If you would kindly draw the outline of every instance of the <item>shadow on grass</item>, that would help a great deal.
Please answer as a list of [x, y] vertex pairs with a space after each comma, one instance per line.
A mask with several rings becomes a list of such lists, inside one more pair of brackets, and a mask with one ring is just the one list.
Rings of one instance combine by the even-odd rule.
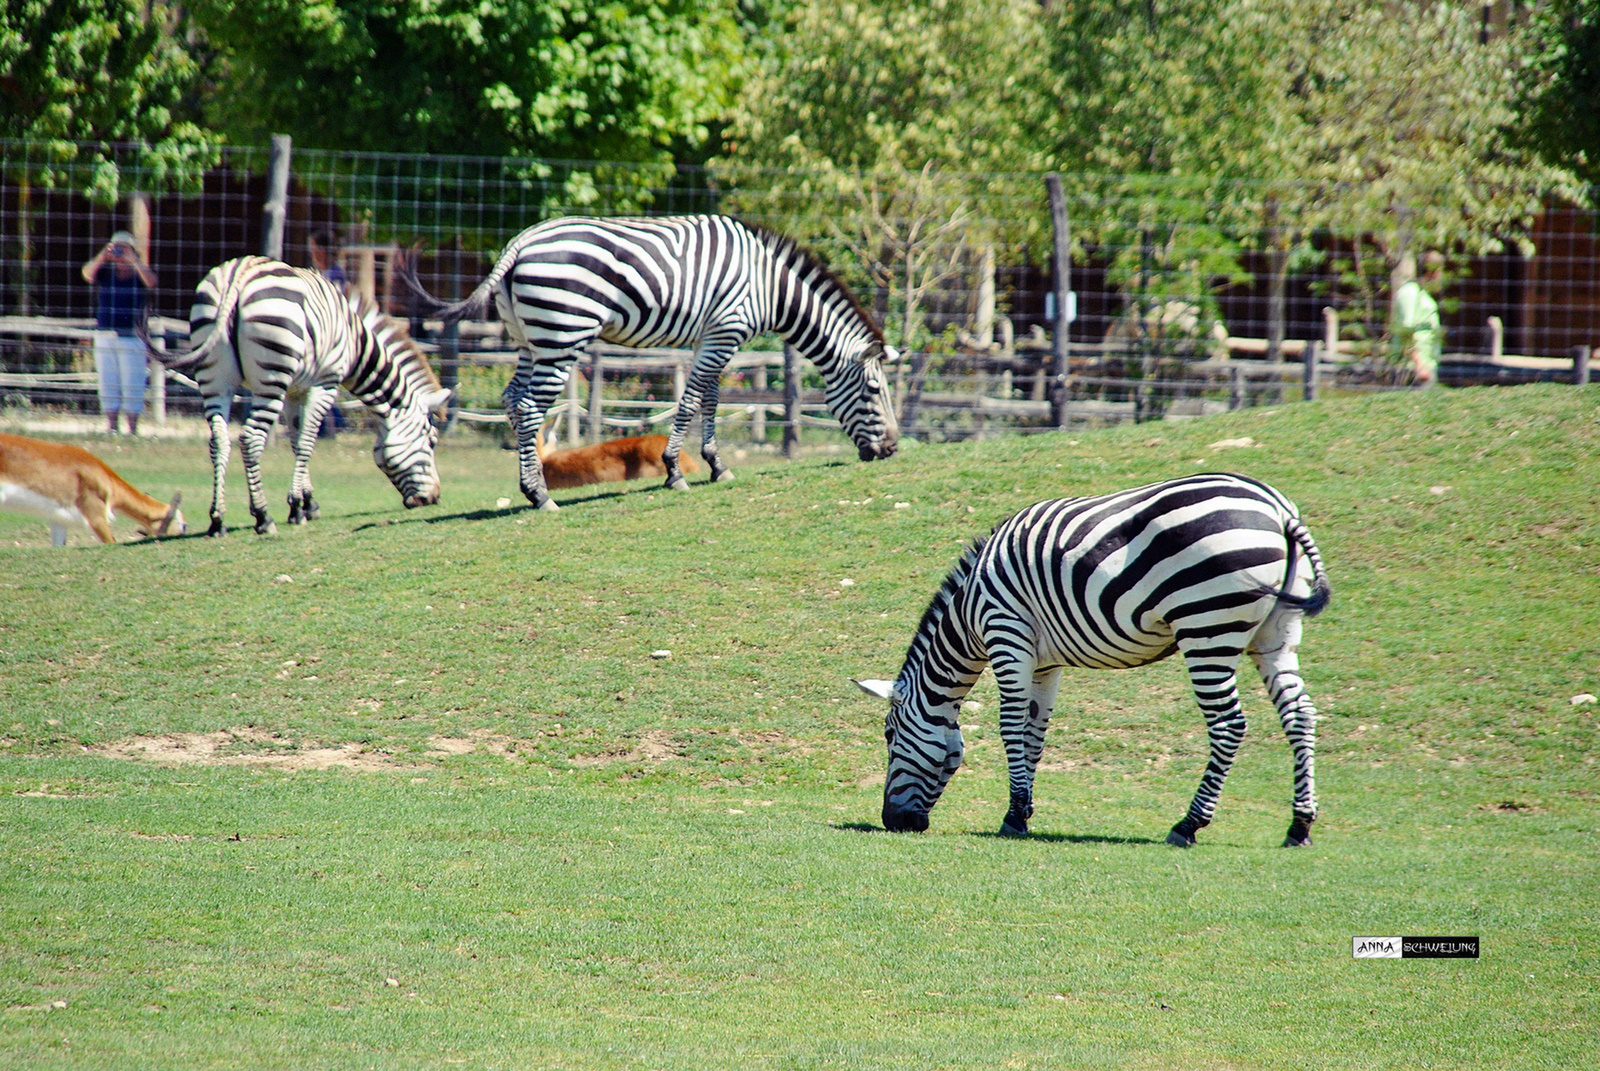
[[[984, 839], [1012, 841], [1029, 841], [1049, 843], [1094, 844], [1164, 845], [1166, 841], [1142, 837], [1126, 837], [1105, 835], [1079, 834], [1031, 833], [1025, 836], [1015, 836], [994, 831], [973, 831], [963, 835]], [[886, 834], [890, 832], [881, 826], [863, 822], [832, 823], [832, 828], [844, 832], [875, 834]], [[916, 836], [916, 834], [907, 833], [894, 835]]]

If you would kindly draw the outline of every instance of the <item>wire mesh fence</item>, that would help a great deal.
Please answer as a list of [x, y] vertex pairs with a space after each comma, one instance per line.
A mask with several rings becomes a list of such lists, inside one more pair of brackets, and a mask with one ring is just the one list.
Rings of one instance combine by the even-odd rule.
[[[556, 216], [730, 212], [801, 239], [839, 274], [908, 355], [893, 377], [912, 427], [937, 437], [1054, 426], [1064, 411], [1049, 404], [1064, 389], [1072, 420], [1148, 419], [1302, 396], [1301, 366], [1315, 341], [1327, 383], [1350, 390], [1405, 386], [1388, 305], [1399, 257], [1364, 234], [1342, 234], [1308, 220], [1287, 222], [1295, 241], [1279, 242], [1261, 225], [1264, 188], [1069, 175], [1065, 208], [1071, 234], [1069, 277], [1057, 280], [1052, 265], [1054, 230], [1043, 175], [916, 173], [892, 177], [762, 171], [758, 169], [294, 150], [281, 238], [283, 260], [335, 270], [400, 318], [413, 313], [393, 274], [400, 251], [419, 246], [422, 283], [440, 297], [462, 297], [482, 279], [505, 242], [528, 226]], [[134, 147], [0, 142], [0, 403], [92, 408], [94, 292], [80, 270], [117, 228], [133, 230], [158, 278], [149, 307], [178, 346], [196, 282], [217, 262], [263, 249], [269, 188], [267, 147], [210, 148], [185, 158], [149, 159]], [[1552, 201], [1498, 251], [1452, 254], [1441, 298], [1446, 382], [1573, 377], [1575, 351], [1600, 341], [1600, 239], [1593, 210]], [[467, 413], [494, 414], [510, 348], [490, 323], [441, 339], [440, 325], [417, 319], [412, 329], [440, 353]], [[767, 406], [784, 375], [776, 358], [731, 371], [725, 393], [734, 407]], [[613, 372], [606, 397], [669, 406], [673, 359], [653, 375]], [[1065, 320], [1068, 381], [1061, 383], [1053, 332]], [[169, 400], [180, 409], [195, 402], [179, 388]], [[777, 340], [764, 339], [751, 349], [774, 352]]]

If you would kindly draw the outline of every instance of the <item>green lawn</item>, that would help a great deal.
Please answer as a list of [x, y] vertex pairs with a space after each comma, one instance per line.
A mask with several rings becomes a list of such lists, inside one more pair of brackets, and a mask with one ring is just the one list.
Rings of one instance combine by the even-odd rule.
[[[305, 529], [284, 524], [287, 451], [269, 454], [268, 491], [281, 534], [253, 535], [237, 451], [231, 469], [229, 538], [51, 548], [42, 523], [0, 514], [0, 1067], [1557, 1068], [1589, 1066], [1600, 1026], [1597, 706], [1569, 702], [1600, 687], [1600, 388], [1542, 386], [1338, 399], [1188, 422], [905, 449], [891, 461], [744, 459], [734, 482], [675, 495], [648, 483], [557, 492], [560, 514], [533, 514], [517, 493], [514, 456], [468, 436], [443, 443], [444, 502], [408, 513], [372, 463], [365, 435], [322, 444], [313, 465], [323, 517]], [[1212, 825], [1186, 853], [1161, 842], [1190, 799], [1205, 762], [1205, 732], [1178, 661], [1124, 673], [1069, 673], [1051, 732], [1029, 840], [996, 837], [1007, 794], [992, 680], [979, 684], [963, 769], [919, 837], [879, 831], [883, 710], [846, 678], [893, 675], [926, 602], [966, 541], [1028, 502], [1225, 468], [1267, 480], [1297, 501], [1328, 562], [1335, 602], [1305, 629], [1304, 675], [1321, 712], [1316, 846], [1283, 851], [1291, 783], [1289, 751], [1259, 685], [1245, 695], [1253, 726]], [[210, 479], [204, 440], [84, 442], [150, 494], [183, 490], [192, 531], [204, 531]], [[1354, 935], [1480, 935], [1481, 960], [1354, 961]]]

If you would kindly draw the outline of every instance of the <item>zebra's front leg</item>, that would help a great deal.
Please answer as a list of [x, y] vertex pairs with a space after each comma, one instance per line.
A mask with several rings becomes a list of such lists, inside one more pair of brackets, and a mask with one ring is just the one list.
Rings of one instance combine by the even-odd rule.
[[[1037, 671], [1031, 655], [1016, 653], [995, 655], [991, 664], [1001, 695], [1000, 731], [1007, 758], [1010, 794], [1010, 805], [999, 832], [1006, 836], [1025, 836], [1029, 833], [1028, 822], [1034, 812], [1033, 793], [1037, 767], [1050, 714], [1050, 706], [1040, 701], [1039, 679], [1053, 674]], [[1057, 669], [1045, 690], [1052, 701], [1060, 677]]]
[[288, 524], [302, 524], [318, 518], [320, 512], [314, 500], [309, 472], [309, 463], [322, 421], [336, 398], [335, 392], [323, 387], [311, 387], [303, 404], [291, 404], [288, 422], [294, 436], [295, 463], [288, 497]]
[[278, 414], [277, 407], [254, 411], [240, 434], [240, 447], [245, 465], [251, 512], [255, 522], [256, 534], [268, 535], [276, 533], [276, 526], [268, 511], [264, 490], [261, 463], [269, 431]]
[[1221, 791], [1246, 732], [1246, 723], [1237, 687], [1237, 665], [1240, 652], [1218, 654], [1215, 647], [1207, 648], [1200, 644], [1216, 642], [1214, 638], [1196, 644], [1194, 654], [1184, 651], [1192, 687], [1207, 725], [1210, 748], [1208, 763], [1188, 812], [1173, 828], [1166, 839], [1168, 844], [1185, 848], [1195, 846], [1196, 832], [1212, 822]]
[[207, 532], [207, 537], [222, 537], [227, 533], [224, 525], [225, 505], [225, 475], [231, 449], [227, 426], [226, 411], [231, 399], [225, 401], [223, 412], [210, 412], [207, 416], [210, 438], [210, 457], [213, 469], [213, 497], [210, 514], [210, 525]]
[[550, 496], [538, 455], [537, 441], [547, 410], [559, 393], [570, 371], [569, 361], [565, 368], [537, 365], [530, 367], [526, 372], [521, 368], [503, 393], [502, 400], [516, 437], [519, 463], [519, 487], [534, 509], [554, 512], [560, 508]]
[[1318, 813], [1315, 786], [1315, 725], [1317, 714], [1300, 674], [1297, 651], [1301, 634], [1301, 614], [1285, 613], [1271, 618], [1256, 637], [1251, 654], [1273, 700], [1293, 752], [1294, 780], [1291, 823], [1286, 836], [1285, 847], [1302, 847], [1311, 845], [1310, 828]]
[[690, 422], [699, 406], [702, 395], [699, 374], [690, 377], [680, 398], [672, 429], [668, 436], [668, 442], [663, 451], [662, 462], [666, 471], [665, 488], [678, 491], [687, 491], [689, 486], [681, 471], [679, 460], [682, 445]]

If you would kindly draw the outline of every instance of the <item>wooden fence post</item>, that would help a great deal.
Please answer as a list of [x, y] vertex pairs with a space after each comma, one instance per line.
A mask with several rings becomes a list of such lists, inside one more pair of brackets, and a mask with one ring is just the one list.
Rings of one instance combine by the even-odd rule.
[[1574, 347], [1573, 360], [1573, 383], [1578, 386], [1586, 386], [1590, 383], [1589, 365], [1591, 353], [1591, 348], [1587, 343]]
[[800, 361], [798, 353], [792, 346], [784, 344], [784, 402], [783, 455], [790, 459], [795, 455], [800, 438]]
[[1069, 369], [1069, 358], [1070, 244], [1070, 222], [1059, 173], [1050, 171], [1046, 178], [1053, 228], [1053, 253], [1055, 284], [1055, 316], [1052, 335], [1053, 375], [1051, 391], [1054, 424], [1058, 429], [1067, 427], [1067, 377]]
[[1304, 354], [1303, 387], [1303, 400], [1309, 402], [1316, 401], [1319, 383], [1318, 378], [1321, 346], [1317, 341], [1313, 340], [1306, 343]]
[[287, 209], [287, 199], [290, 169], [291, 137], [285, 134], [273, 134], [271, 138], [269, 159], [268, 196], [264, 208], [262, 239], [262, 255], [281, 260], [283, 256], [283, 240]]
[[1337, 311], [1331, 307], [1325, 307], [1323, 311], [1324, 325], [1323, 346], [1325, 359], [1329, 361], [1337, 361], [1339, 336], [1339, 317]]
[[597, 353], [590, 353], [589, 411], [589, 439], [592, 445], [602, 441], [603, 433], [603, 358]]
[[457, 390], [459, 383], [460, 355], [460, 341], [459, 322], [452, 321], [444, 323], [438, 343], [440, 358], [440, 385], [451, 392], [448, 413], [445, 424], [446, 430], [453, 429], [457, 423], [459, 404]]
[[563, 442], [569, 446], [574, 446], [580, 441], [581, 431], [577, 362], [569, 372], [566, 388], [567, 407], [566, 414], [566, 432]]
[[1243, 380], [1244, 376], [1242, 367], [1235, 364], [1230, 366], [1229, 371], [1230, 390], [1228, 406], [1229, 410], [1236, 410], [1242, 408], [1244, 404], [1244, 385]]
[[1490, 358], [1498, 362], [1503, 355], [1504, 328], [1502, 319], [1498, 316], [1488, 316], [1487, 323], [1490, 335]]
[[[751, 416], [750, 434], [753, 442], [764, 445], [766, 441], [766, 410], [764, 402], [755, 406]], [[768, 367], [764, 360], [753, 368], [753, 387], [757, 392], [764, 393], [768, 390]]]

